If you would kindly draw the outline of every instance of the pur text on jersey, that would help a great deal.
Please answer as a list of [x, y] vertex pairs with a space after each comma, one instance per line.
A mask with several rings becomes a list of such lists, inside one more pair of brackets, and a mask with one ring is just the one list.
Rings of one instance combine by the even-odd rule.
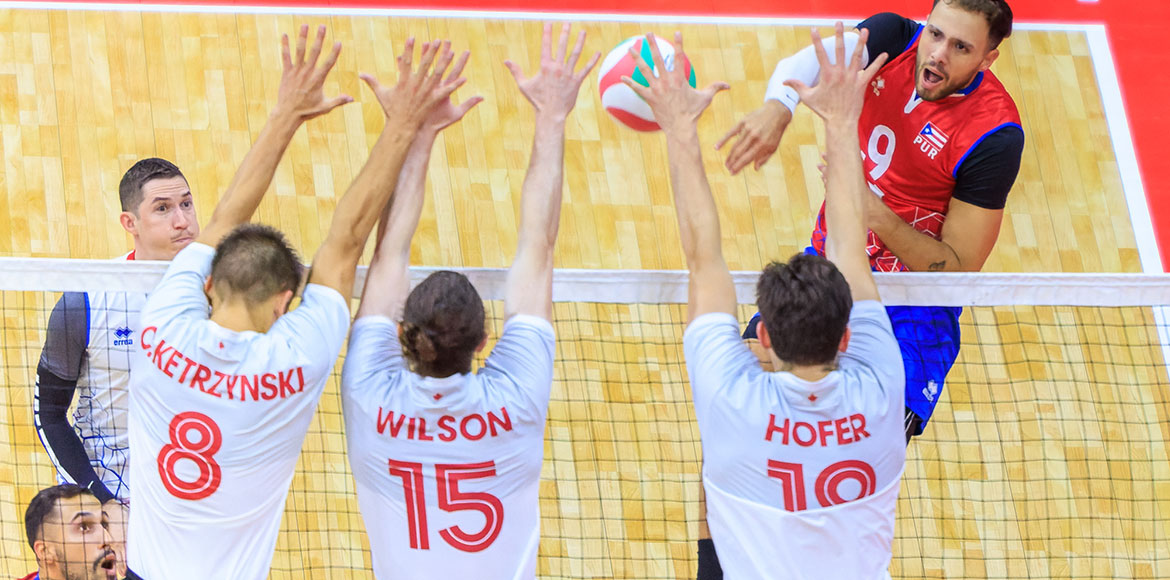
[[775, 434], [779, 434], [781, 444], [788, 445], [793, 440], [798, 446], [808, 447], [818, 443], [823, 447], [831, 443], [842, 445], [859, 441], [870, 436], [866, 429], [866, 417], [862, 414], [859, 413], [833, 420], [819, 421], [814, 424], [806, 422], [794, 422], [789, 418], [784, 418], [782, 423], [778, 424], [776, 414], [770, 414], [769, 424], [765, 436], [766, 441], [772, 441]]
[[266, 401], [285, 398], [303, 392], [306, 383], [302, 367], [292, 368], [282, 372], [245, 375], [228, 375], [213, 369], [188, 357], [173, 347], [166, 345], [166, 340], [159, 340], [157, 346], [152, 345], [158, 327], [151, 326], [142, 331], [140, 343], [147, 356], [161, 372], [177, 381], [201, 392], [219, 398], [226, 397], [231, 400], [241, 400]]
[[437, 439], [444, 442], [454, 441], [458, 437], [471, 441], [476, 441], [486, 436], [496, 437], [502, 432], [512, 431], [513, 425], [505, 406], [500, 408], [500, 416], [489, 410], [486, 417], [476, 412], [458, 419], [450, 415], [444, 415], [437, 420], [437, 434], [428, 434], [426, 419], [419, 417], [409, 417], [391, 410], [385, 411], [379, 406], [376, 428], [380, 435], [389, 431], [389, 436], [397, 439], [401, 435], [408, 439], [423, 441], [433, 441]]

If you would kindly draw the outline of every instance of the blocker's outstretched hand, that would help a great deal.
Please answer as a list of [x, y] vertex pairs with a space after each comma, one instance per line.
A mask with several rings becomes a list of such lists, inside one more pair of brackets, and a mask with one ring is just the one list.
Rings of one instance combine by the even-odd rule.
[[[460, 120], [475, 106], [484, 100], [482, 96], [476, 95], [457, 105], [449, 98], [438, 105], [433, 109], [422, 125], [421, 132], [425, 133], [436, 134]], [[465, 51], [456, 62], [444, 83], [456, 83], [461, 76], [470, 55], [470, 51]]]
[[858, 120], [864, 103], [865, 91], [872, 79], [887, 60], [888, 55], [883, 53], [873, 60], [868, 67], [863, 67], [864, 52], [869, 30], [864, 28], [860, 30], [860, 38], [848, 63], [845, 58], [844, 25], [838, 21], [835, 28], [836, 42], [836, 63], [830, 62], [819, 33], [815, 28], [811, 31], [812, 42], [820, 67], [819, 83], [811, 87], [798, 80], [787, 80], [784, 84], [796, 90], [802, 102], [828, 123], [836, 121]]
[[414, 38], [406, 40], [403, 53], [396, 58], [400, 77], [394, 86], [383, 86], [371, 75], [363, 73], [359, 76], [373, 91], [388, 120], [411, 130], [418, 129], [436, 107], [447, 102], [454, 91], [467, 80], [452, 74], [444, 79], [444, 75], [454, 58], [449, 41], [432, 41], [423, 45], [418, 70], [413, 69]]
[[[647, 62], [631, 47], [630, 53], [643, 76], [650, 86], [645, 87], [624, 76], [621, 80], [649, 104], [659, 126], [668, 134], [680, 129], [695, 128], [698, 119], [710, 104], [717, 93], [730, 88], [726, 82], [716, 82], [699, 91], [689, 85], [687, 76], [681, 66], [675, 66], [673, 70], [667, 71], [663, 58], [653, 34], [647, 34], [645, 40], [649, 45], [656, 70], [660, 72], [660, 76], [655, 76]], [[676, 62], [681, 62], [685, 57], [681, 32], [675, 32], [673, 44]]]
[[581, 86], [584, 80], [600, 59], [600, 52], [596, 52], [581, 71], [574, 72], [582, 52], [586, 35], [584, 31], [579, 31], [576, 42], [571, 53], [566, 57], [566, 53], [570, 29], [570, 23], [563, 24], [555, 57], [551, 48], [552, 23], [546, 23], [543, 29], [540, 69], [536, 75], [526, 78], [520, 66], [510, 60], [506, 60], [505, 64], [514, 77], [521, 92], [534, 107], [538, 115], [550, 115], [563, 121], [575, 106]]
[[306, 48], [309, 25], [302, 25], [297, 38], [295, 60], [291, 56], [288, 34], [282, 35], [282, 75], [274, 115], [285, 113], [293, 115], [302, 122], [327, 113], [340, 106], [352, 102], [354, 98], [344, 94], [333, 98], [326, 98], [323, 89], [324, 81], [336, 63], [341, 50], [341, 42], [334, 43], [332, 50], [319, 68], [317, 64], [321, 54], [326, 33], [326, 26], [322, 25], [318, 27], [316, 38], [306, 58]]

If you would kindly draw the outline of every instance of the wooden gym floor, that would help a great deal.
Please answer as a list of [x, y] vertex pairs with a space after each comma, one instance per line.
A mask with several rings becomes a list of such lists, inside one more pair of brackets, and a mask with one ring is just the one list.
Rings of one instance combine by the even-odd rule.
[[[383, 123], [381, 111], [356, 76], [360, 70], [391, 80], [395, 52], [406, 37], [454, 39], [454, 48], [473, 51], [460, 99], [479, 93], [488, 99], [441, 137], [431, 164], [428, 201], [412, 253], [415, 265], [464, 267], [507, 267], [514, 247], [519, 195], [531, 144], [531, 115], [502, 62], [535, 63], [541, 28], [537, 21], [22, 10], [0, 9], [0, 256], [111, 258], [132, 247], [117, 222], [119, 178], [135, 160], [151, 155], [172, 159], [184, 170], [205, 220], [273, 105], [279, 76], [279, 35], [305, 22], [329, 24], [329, 36], [345, 45], [326, 92], [351, 94], [358, 102], [305, 126], [293, 142], [257, 219], [280, 227], [304, 255], [311, 256], [325, 233], [336, 201], [363, 163]], [[1083, 312], [1072, 309], [986, 309], [964, 314], [965, 345], [935, 425], [910, 448], [892, 570], [895, 577], [1170, 577], [1167, 525], [1141, 516], [1168, 513], [1166, 458], [1166, 376], [1153, 330], [1108, 335], [1109, 353], [1049, 347], [1038, 362], [1011, 342], [1043, 320], [1075, 318], [1108, 328], [1109, 317], [1150, 322], [1149, 311]], [[693, 575], [693, 539], [696, 534], [699, 452], [678, 343], [685, 317], [678, 306], [557, 305], [560, 358], [546, 441], [541, 574], [547, 577], [687, 577]], [[1021, 173], [1009, 202], [998, 245], [984, 270], [1043, 272], [1139, 272], [1140, 262], [1085, 32], [1020, 30], [1006, 44], [994, 70], [1018, 102], [1027, 138]], [[567, 130], [565, 205], [556, 262], [559, 268], [683, 269], [662, 139], [622, 129], [601, 110], [595, 76], [587, 82]], [[816, 169], [822, 130], [804, 110], [786, 134], [780, 153], [760, 171], [728, 176], [719, 154], [707, 149], [705, 162], [722, 218], [725, 254], [732, 270], [752, 270], [803, 249], [824, 192]], [[273, 578], [368, 576], [368, 556], [346, 462], [336, 385], [324, 397], [292, 488]], [[37, 488], [53, 483], [53, 473], [31, 423], [31, 380], [52, 295], [5, 293], [4, 413], [0, 414], [0, 575], [19, 576], [36, 567], [23, 540], [22, 511]], [[589, 51], [603, 51], [642, 31], [682, 31], [701, 86], [718, 79], [732, 83], [699, 124], [703, 142], [711, 146], [738, 118], [759, 104], [774, 62], [807, 44], [805, 28], [789, 26], [627, 24], [585, 23]], [[1084, 368], [1121, 382], [1136, 375], [1145, 382], [1137, 397], [1075, 383]], [[1138, 431], [1096, 429], [1096, 416], [1123, 413], [1149, 419]], [[1055, 400], [1063, 420], [1055, 431], [1039, 420]], [[1046, 480], [1017, 472], [1028, 461], [1045, 467]], [[1087, 404], [1063, 407], [1064, 385]], [[1015, 417], [1019, 431], [996, 426], [1004, 416]]]

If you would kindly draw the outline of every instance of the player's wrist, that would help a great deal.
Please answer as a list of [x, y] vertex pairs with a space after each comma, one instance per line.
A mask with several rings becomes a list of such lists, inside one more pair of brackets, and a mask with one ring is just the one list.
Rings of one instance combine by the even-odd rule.
[[567, 123], [567, 118], [572, 109], [563, 111], [552, 110], [548, 108], [536, 110], [535, 120], [537, 127], [558, 128], [563, 128]]
[[290, 136], [299, 128], [303, 121], [293, 110], [283, 107], [279, 103], [270, 113], [267, 126], [278, 134]]

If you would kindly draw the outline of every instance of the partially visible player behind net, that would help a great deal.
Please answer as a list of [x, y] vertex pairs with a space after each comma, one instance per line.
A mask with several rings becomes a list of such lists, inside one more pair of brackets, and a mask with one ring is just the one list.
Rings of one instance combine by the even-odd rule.
[[[777, 372], [766, 372], [739, 336], [734, 285], [722, 253], [717, 211], [703, 167], [696, 122], [722, 84], [696, 92], [678, 70], [654, 77], [639, 58], [639, 68], [649, 81], [649, 89], [625, 81], [649, 103], [666, 136], [672, 187], [690, 279], [687, 329], [684, 335], [684, 352], [691, 381], [704, 458], [703, 479], [711, 536], [728, 578], [841, 578], [874, 579], [888, 577], [896, 502], [905, 456], [903, 424], [904, 374], [900, 352], [868, 265], [862, 217], [866, 191], [858, 149], [857, 126], [866, 86], [887, 57], [883, 54], [863, 71], [859, 47], [846, 65], [842, 24], [837, 25], [836, 64], [830, 64], [818, 34], [812, 33], [822, 73], [817, 87], [794, 84], [804, 102], [825, 120], [828, 163], [826, 217], [833, 226], [827, 242], [827, 259], [803, 254], [765, 268], [756, 291], [762, 319], [757, 332]], [[658, 70], [665, 68], [654, 40], [649, 41]], [[675, 34], [675, 52], [682, 55], [682, 35]]]
[[476, 100], [435, 109], [414, 143], [392, 204], [383, 215], [379, 238], [351, 336], [342, 376], [342, 393], [349, 458], [370, 543], [376, 578], [422, 579], [445, 578], [510, 579], [535, 577], [540, 522], [538, 493], [544, 446], [544, 430], [553, 374], [554, 332], [551, 324], [553, 259], [562, 202], [565, 126], [583, 81], [601, 56], [597, 53], [580, 71], [575, 71], [585, 40], [582, 31], [568, 56], [569, 26], [564, 24], [555, 56], [551, 46], [552, 27], [545, 24], [539, 73], [527, 79], [517, 64], [506, 63], [535, 112], [535, 136], [529, 168], [522, 189], [517, 251], [506, 281], [504, 330], [481, 370], [472, 374], [472, 360], [486, 342], [484, 305], [474, 286], [460, 273], [436, 272], [410, 291], [408, 271], [411, 241], [423, 206], [427, 162], [436, 132], [460, 119]]
[[[268, 576], [288, 488], [308, 426], [349, 327], [349, 300], [356, 264], [381, 207], [388, 202], [408, 149], [422, 121], [463, 82], [442, 77], [453, 58], [447, 43], [432, 42], [423, 47], [419, 71], [412, 71], [412, 39], [398, 60], [399, 80], [394, 88], [383, 88], [366, 76], [385, 112], [386, 123], [370, 157], [336, 207], [329, 232], [315, 257], [299, 307], [285, 314], [302, 278], [299, 260], [280, 233], [270, 227], [247, 224], [262, 199], [263, 190], [229, 187], [197, 240], [179, 253], [141, 310], [141, 348], [132, 360], [129, 436], [137, 458], [130, 465], [136, 488], [135, 506], [130, 515], [129, 576], [153, 579], [224, 578], [259, 580]], [[340, 54], [339, 42], [318, 68], [326, 30], [322, 26], [307, 57], [305, 53], [306, 29], [302, 29], [294, 60], [285, 37], [282, 43], [283, 71], [277, 104], [250, 154], [275, 167], [289, 138], [302, 123], [352, 100], [348, 96], [326, 98], [321, 87]]]

